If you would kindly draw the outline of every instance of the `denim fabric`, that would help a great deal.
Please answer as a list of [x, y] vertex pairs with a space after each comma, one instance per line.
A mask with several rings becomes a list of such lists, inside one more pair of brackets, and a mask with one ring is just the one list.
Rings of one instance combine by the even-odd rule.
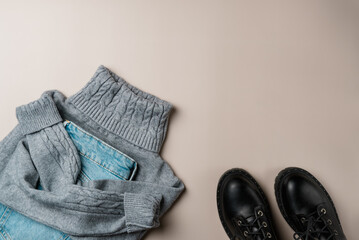
[[[81, 161], [81, 170], [77, 180], [78, 185], [91, 180], [106, 179], [112, 179], [131, 180], [135, 174], [137, 169], [137, 163], [132, 159], [123, 153], [85, 131], [72, 122], [66, 120], [63, 125], [78, 151]], [[0, 240], [70, 240], [69, 236], [57, 230], [28, 218], [23, 215], [4, 205], [0, 204]], [[37, 189], [42, 190], [41, 184], [39, 184]]]
[[65, 121], [64, 124], [67, 131], [74, 144], [77, 149], [81, 159], [81, 169], [79, 177], [79, 181], [85, 182], [83, 181], [102, 179], [113, 179], [132, 180], [133, 177], [137, 169], [137, 163], [132, 159], [94, 136], [91, 135], [70, 121]]

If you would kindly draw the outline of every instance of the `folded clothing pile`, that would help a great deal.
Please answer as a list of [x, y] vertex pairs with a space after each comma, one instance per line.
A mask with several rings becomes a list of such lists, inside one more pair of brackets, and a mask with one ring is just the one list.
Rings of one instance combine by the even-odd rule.
[[0, 239], [24, 240], [29, 239], [45, 240], [76, 239], [122, 239], [131, 240], [140, 239], [147, 230], [159, 226], [159, 218], [167, 211], [184, 189], [183, 183], [174, 174], [169, 166], [159, 155], [166, 134], [171, 104], [132, 86], [120, 77], [104, 66], [100, 66], [86, 86], [74, 95], [68, 98], [57, 90], [44, 92], [40, 99], [17, 108], [16, 112], [18, 124], [0, 143]]

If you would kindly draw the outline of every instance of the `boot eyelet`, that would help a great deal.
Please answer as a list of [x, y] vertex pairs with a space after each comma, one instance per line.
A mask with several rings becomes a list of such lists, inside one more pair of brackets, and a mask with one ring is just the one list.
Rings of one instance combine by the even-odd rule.
[[319, 211], [321, 211], [321, 214], [322, 212], [325, 216], [326, 212], [326, 210], [327, 209], [323, 208]]
[[263, 222], [262, 225], [265, 229], [267, 226], [268, 226], [266, 222]]
[[267, 232], [267, 234], [266, 234], [269, 239], [273, 238], [272, 237], [271, 233]]
[[332, 221], [329, 219], [328, 218], [327, 223], [330, 225], [332, 225]]
[[334, 230], [334, 233], [336, 236], [339, 235], [337, 230]]
[[238, 226], [241, 226], [242, 223], [241, 220], [238, 220], [237, 223]]
[[248, 231], [244, 231], [243, 234], [245, 237], [248, 237]]
[[303, 218], [302, 216], [301, 221], [303, 224], [306, 220], [306, 218], [304, 217]]
[[263, 212], [260, 210], [259, 209], [258, 214], [259, 216], [263, 216]]

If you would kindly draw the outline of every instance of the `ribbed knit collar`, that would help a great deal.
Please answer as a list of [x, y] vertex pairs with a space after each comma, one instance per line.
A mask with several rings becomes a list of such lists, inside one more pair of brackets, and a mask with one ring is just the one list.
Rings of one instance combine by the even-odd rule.
[[[72, 105], [95, 122], [107, 130], [136, 145], [147, 150], [159, 153], [166, 134], [169, 114], [172, 107], [169, 103], [136, 88], [131, 85], [104, 66], [100, 66], [85, 87], [75, 94], [66, 100]], [[41, 98], [28, 104], [17, 107], [16, 112], [22, 130], [24, 134], [28, 134], [57, 123], [63, 120], [59, 113], [51, 92], [49, 91], [42, 94]]]
[[90, 80], [85, 87], [68, 99], [75, 107], [106, 129], [134, 144], [145, 149], [155, 152], [159, 152], [166, 134], [169, 114], [172, 108], [171, 104], [143, 91], [131, 85], [107, 68], [101, 65]]

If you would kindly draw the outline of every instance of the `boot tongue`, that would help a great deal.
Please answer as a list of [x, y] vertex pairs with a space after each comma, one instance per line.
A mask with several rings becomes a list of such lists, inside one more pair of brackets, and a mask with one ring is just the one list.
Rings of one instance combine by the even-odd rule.
[[[317, 240], [327, 240], [329, 238], [330, 234], [331, 233], [323, 233], [319, 235], [321, 236], [317, 238], [319, 239]], [[317, 223], [314, 228], [317, 231], [319, 231], [324, 228], [325, 224], [324, 226], [324, 223], [320, 222], [321, 223]], [[328, 231], [328, 228], [323, 229], [326, 231]]]
[[327, 240], [331, 234], [330, 233], [328, 227], [324, 227], [326, 226], [326, 223], [321, 220], [314, 222], [315, 220], [321, 213], [322, 206], [320, 204], [317, 208], [317, 215], [311, 216], [311, 219], [308, 221], [312, 221], [311, 223], [307, 223], [311, 226], [312, 232], [315, 232], [328, 231], [328, 233], [323, 233], [317, 234], [320, 236], [315, 236], [315, 234], [313, 234], [314, 240]]
[[[250, 229], [248, 229], [252, 232], [258, 232], [259, 229], [258, 222], [256, 222], [252, 225], [254, 226]], [[261, 240], [263, 239], [262, 235], [253, 235], [252, 238], [254, 240]], [[247, 217], [246, 220], [249, 223], [251, 223], [255, 220], [255, 216], [249, 216], [251, 217]]]
[[[318, 231], [322, 230], [323, 228], [323, 230], [329, 232], [327, 233], [322, 233], [318, 239], [319, 240], [324, 240], [328, 239], [331, 234], [330, 235], [329, 229], [326, 223], [322, 221], [321, 221], [316, 224], [315, 223], [314, 229]], [[321, 210], [323, 207], [323, 205], [321, 204], [319, 206], [318, 204], [317, 210], [319, 216], [321, 214]]]
[[[320, 232], [324, 227], [325, 226], [323, 222], [318, 222], [313, 226], [313, 230], [316, 231]], [[315, 237], [314, 240], [327, 240], [330, 235], [330, 233], [321, 233], [319, 237]], [[326, 227], [324, 230], [328, 230]]]

